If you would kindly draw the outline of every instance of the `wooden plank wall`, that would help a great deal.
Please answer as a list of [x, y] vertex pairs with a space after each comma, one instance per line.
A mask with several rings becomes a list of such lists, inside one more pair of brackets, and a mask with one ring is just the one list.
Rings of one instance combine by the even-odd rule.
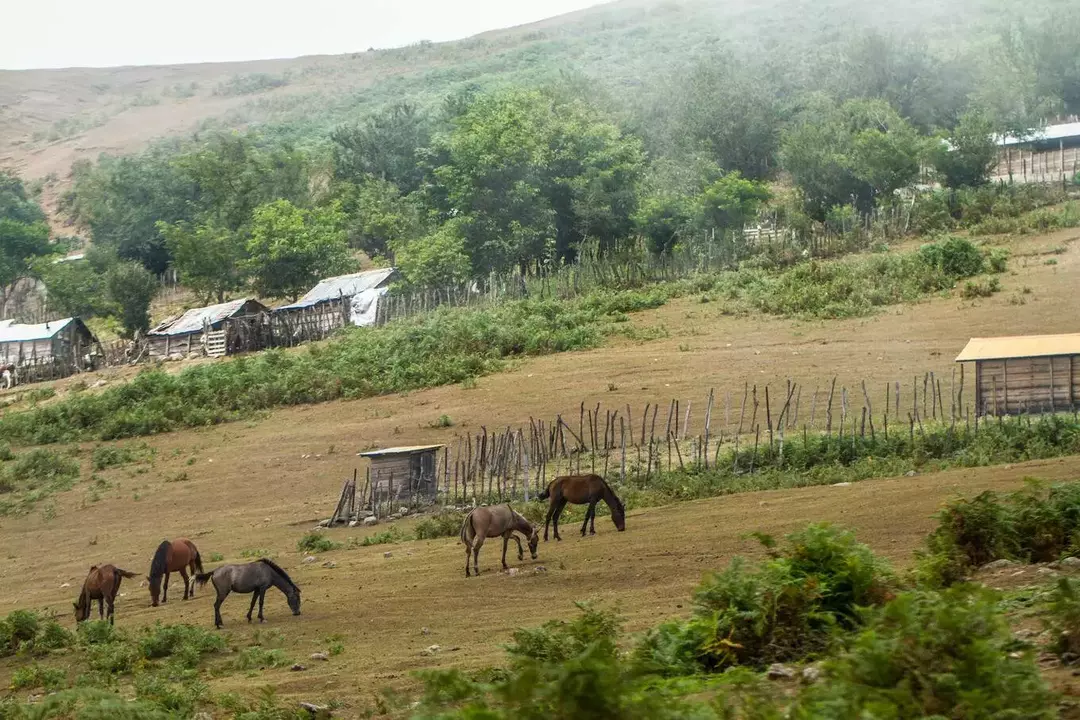
[[1080, 400], [1080, 355], [984, 361], [977, 363], [979, 411], [983, 414], [998, 415], [1072, 410]]

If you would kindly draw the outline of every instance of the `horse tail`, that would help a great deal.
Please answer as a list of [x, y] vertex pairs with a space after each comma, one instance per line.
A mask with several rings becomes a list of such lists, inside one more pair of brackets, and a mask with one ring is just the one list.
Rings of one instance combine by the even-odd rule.
[[550, 498], [551, 492], [556, 480], [552, 480], [551, 482], [547, 484], [544, 488], [536, 497], [541, 500], [546, 500]]
[[475, 534], [475, 530], [472, 526], [473, 511], [470, 511], [464, 520], [460, 532], [460, 541], [468, 547], [470, 542], [467, 538], [467, 530], [472, 528]]
[[195, 574], [193, 578], [196, 584], [200, 587], [205, 586], [208, 581], [210, 581], [213, 575], [213, 571], [208, 572], [204, 572]]
[[195, 552], [193, 560], [193, 563], [196, 569], [200, 573], [202, 573], [204, 569], [201, 560], [201, 556], [198, 550], [194, 548], [194, 545], [191, 545]]
[[114, 570], [117, 575], [124, 578], [133, 578], [137, 576], [137, 573], [132, 572], [124, 570], [123, 569], [114, 567]]

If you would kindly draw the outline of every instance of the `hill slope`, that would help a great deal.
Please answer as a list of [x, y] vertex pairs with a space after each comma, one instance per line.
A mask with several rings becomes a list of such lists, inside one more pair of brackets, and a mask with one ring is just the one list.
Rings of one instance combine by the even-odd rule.
[[[1018, 1], [956, 0], [946, 3], [924, 0], [881, 6], [846, 0], [812, 3], [801, 0], [721, 2], [714, 0], [621, 1], [519, 27], [485, 33], [463, 41], [341, 55], [232, 63], [87, 69], [0, 71], [0, 166], [13, 167], [27, 178], [63, 177], [76, 159], [138, 150], [155, 139], [182, 136], [208, 126], [239, 128], [267, 122], [281, 132], [301, 140], [393, 100], [408, 98], [423, 104], [438, 101], [457, 86], [538, 80], [568, 71], [600, 81], [622, 99], [645, 88], [663, 92], [663, 79], [675, 69], [703, 53], [725, 50], [751, 54], [778, 68], [792, 83], [811, 83], [811, 58], [831, 57], [837, 47], [869, 29], [898, 35], [913, 34], [943, 55], [1033, 11]], [[1065, 4], [1057, 0], [1040, 0], [1045, 11]]]

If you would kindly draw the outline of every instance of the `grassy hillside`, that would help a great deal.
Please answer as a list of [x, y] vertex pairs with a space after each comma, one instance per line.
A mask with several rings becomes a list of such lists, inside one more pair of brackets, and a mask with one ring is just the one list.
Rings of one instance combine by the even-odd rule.
[[695, 0], [652, 2], [625, 0], [521, 27], [491, 32], [458, 42], [439, 44], [421, 43], [402, 48], [282, 60], [173, 66], [0, 72], [0, 106], [6, 107], [0, 127], [0, 165], [11, 166], [28, 178], [64, 177], [75, 158], [135, 151], [157, 138], [183, 136], [209, 126], [243, 127], [262, 122], [295, 139], [324, 139], [326, 129], [392, 101], [407, 98], [422, 104], [434, 103], [458, 87], [473, 83], [485, 86], [536, 80], [575, 72], [602, 83], [619, 103], [632, 103], [644, 93], [663, 92], [671, 73], [704, 53], [727, 51], [749, 56], [779, 69], [790, 84], [802, 86], [825, 81], [812, 70], [854, 37], [869, 30], [898, 35], [914, 34], [939, 54], [947, 55], [979, 42], [991, 32], [1023, 17], [1030, 19], [1066, 5], [1058, 0], [1040, 0], [1036, 3], [955, 0], [945, 3], [924, 0], [882, 5], [845, 0], [811, 3], [800, 0], [770, 0], [760, 3]]

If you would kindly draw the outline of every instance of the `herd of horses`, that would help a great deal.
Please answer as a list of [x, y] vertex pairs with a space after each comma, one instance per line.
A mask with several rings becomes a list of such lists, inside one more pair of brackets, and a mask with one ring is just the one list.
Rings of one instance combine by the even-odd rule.
[[[263, 607], [267, 590], [273, 586], [284, 594], [293, 615], [300, 615], [301, 591], [284, 570], [271, 560], [264, 557], [246, 564], [226, 564], [208, 572], [204, 572], [201, 556], [193, 542], [185, 538], [162, 541], [154, 553], [147, 578], [152, 606], [166, 603], [170, 574], [177, 571], [184, 582], [184, 601], [194, 596], [195, 587], [212, 583], [215, 589], [214, 619], [215, 627], [222, 628], [221, 605], [230, 593], [252, 594], [251, 604], [246, 617], [249, 623], [257, 603], [259, 621], [264, 622]], [[502, 566], [507, 569], [506, 552], [511, 538], [517, 542], [519, 561], [525, 558], [520, 536], [525, 537], [533, 559], [537, 558], [540, 530], [508, 504], [475, 507], [464, 519], [459, 538], [466, 548], [465, 576], [479, 575], [478, 555], [486, 539], [503, 537]], [[602, 501], [608, 506], [614, 524], [619, 531], [625, 531], [625, 510], [621, 501], [602, 477], [594, 474], [557, 476], [538, 497], [549, 501], [544, 528], [544, 540], [548, 541], [550, 525], [556, 542], [561, 540], [558, 527], [559, 518], [567, 504], [588, 505], [580, 535], [595, 534], [595, 514], [597, 504]], [[89, 619], [94, 601], [98, 602], [99, 618], [114, 623], [114, 604], [123, 578], [136, 578], [135, 573], [107, 564], [91, 567], [74, 607], [77, 623]]]

